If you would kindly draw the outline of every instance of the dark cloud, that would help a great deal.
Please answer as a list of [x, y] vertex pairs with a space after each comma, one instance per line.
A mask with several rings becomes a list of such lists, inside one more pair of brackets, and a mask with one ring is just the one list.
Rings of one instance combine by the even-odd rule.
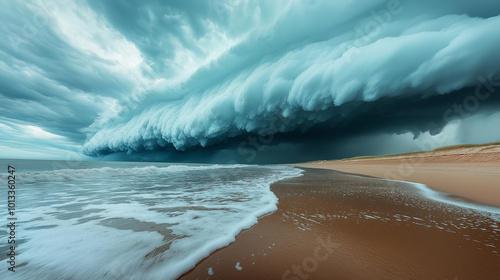
[[[248, 133], [229, 139], [208, 147], [196, 147], [180, 152], [167, 142], [150, 152], [142, 145], [134, 146], [135, 150], [109, 157], [109, 153], [117, 152], [112, 150], [102, 151], [110, 159], [121, 159], [223, 163], [282, 163], [324, 159], [332, 159], [365, 155], [375, 155], [432, 149], [445, 145], [456, 144], [453, 140], [444, 142], [438, 139], [426, 139], [414, 140], [426, 132], [430, 136], [440, 134], [450, 121], [464, 121], [466, 126], [472, 126], [477, 131], [483, 131], [475, 136], [483, 141], [495, 141], [500, 139], [500, 130], [492, 131], [493, 137], [481, 138], [480, 134], [488, 134], [496, 121], [500, 120], [500, 115], [490, 120], [488, 124], [481, 124], [491, 115], [497, 113], [500, 106], [500, 92], [488, 94], [488, 98], [482, 101], [476, 98], [476, 88], [467, 88], [445, 95], [430, 95], [426, 98], [415, 96], [396, 98], [384, 98], [371, 102], [354, 102], [340, 108], [331, 108], [323, 112], [323, 118], [331, 120], [313, 125], [304, 131], [294, 130], [286, 133], [266, 134], [269, 130], [265, 129], [259, 133]], [[302, 112], [287, 119], [276, 116], [269, 119], [268, 128], [286, 126], [301, 115], [309, 115], [309, 112]], [[479, 111], [486, 115], [470, 120]], [[474, 100], [478, 106], [471, 103], [467, 106], [467, 100]], [[482, 142], [471, 140], [475, 137], [468, 137], [469, 143]], [[485, 95], [490, 92], [486, 91], [481, 93]]]
[[[84, 2], [7, 2], [0, 13], [6, 24], [0, 27], [6, 39], [0, 42], [0, 95], [1, 121], [9, 127], [31, 125], [62, 137], [67, 145], [83, 145], [82, 153], [124, 159], [222, 162], [280, 162], [417, 150], [417, 139], [429, 139], [444, 133], [450, 137], [445, 144], [467, 141], [486, 141], [496, 137], [485, 124], [496, 118], [499, 104], [495, 89], [500, 88], [500, 58], [497, 54], [500, 44], [500, 4], [494, 0], [470, 1], [412, 1], [408, 0], [346, 1], [126, 1], [90, 1]], [[479, 131], [482, 126], [484, 137], [469, 138], [451, 128]]]

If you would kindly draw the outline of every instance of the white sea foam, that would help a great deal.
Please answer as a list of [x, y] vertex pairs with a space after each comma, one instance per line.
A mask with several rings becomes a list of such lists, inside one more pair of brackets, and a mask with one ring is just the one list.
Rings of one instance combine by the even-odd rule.
[[245, 167], [245, 165], [171, 165], [166, 167], [160, 167], [152, 166], [132, 168], [116, 168], [106, 167], [82, 169], [62, 169], [50, 171], [41, 171], [17, 173], [17, 180], [19, 183], [30, 184], [40, 182], [59, 182], [86, 179], [86, 178], [93, 179], [98, 177], [105, 178], [112, 176], [144, 175], [152, 175], [171, 172], [181, 172], [199, 170], [222, 169], [228, 169]]
[[[303, 170], [281, 166], [266, 167], [258, 166], [223, 166], [219, 165], [177, 166], [164, 167], [75, 169], [19, 173], [18, 194], [18, 218], [23, 227], [18, 230], [18, 268], [13, 279], [123, 279], [175, 279], [193, 267], [212, 252], [233, 242], [240, 231], [257, 223], [257, 218], [276, 209], [277, 198], [269, 189], [270, 184], [279, 180], [300, 176]], [[1, 259], [1, 269], [6, 270], [6, 261]]]

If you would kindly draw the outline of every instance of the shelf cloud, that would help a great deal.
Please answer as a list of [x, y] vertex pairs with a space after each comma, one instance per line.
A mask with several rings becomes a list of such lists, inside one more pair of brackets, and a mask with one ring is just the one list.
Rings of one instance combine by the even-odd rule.
[[[465, 122], [464, 127], [474, 127], [473, 121], [489, 132], [492, 118], [498, 118], [500, 79], [500, 2], [491, 0], [471, 1], [462, 0], [424, 1], [399, 0], [377, 1], [217, 1], [142, 1], [135, 3], [119, 1], [58, 2], [49, 8], [42, 2], [30, 4], [9, 3], [1, 15], [10, 23], [1, 27], [7, 39], [0, 43], [2, 99], [2, 119], [24, 125], [29, 124], [82, 145], [81, 153], [92, 156], [128, 154], [132, 158], [170, 160], [184, 158], [208, 161], [268, 162], [269, 153], [283, 161], [354, 155], [361, 149], [368, 153], [394, 152], [398, 150], [380, 150], [381, 142], [392, 143], [398, 137], [414, 137], [438, 135], [459, 122]], [[356, 139], [373, 139], [372, 146], [355, 147]], [[267, 146], [268, 152], [249, 158]], [[498, 137], [489, 133], [487, 139], [475, 139], [486, 141]], [[402, 146], [401, 151], [415, 147]], [[381, 140], [391, 135], [394, 140]]]

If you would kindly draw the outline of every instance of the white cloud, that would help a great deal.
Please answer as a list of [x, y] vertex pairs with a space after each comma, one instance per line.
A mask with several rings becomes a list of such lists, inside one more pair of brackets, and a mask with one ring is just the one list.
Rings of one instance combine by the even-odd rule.
[[45, 131], [39, 127], [31, 125], [19, 125], [19, 126], [23, 131], [26, 136], [31, 137], [37, 138], [48, 139], [63, 138], [62, 136], [50, 133]]

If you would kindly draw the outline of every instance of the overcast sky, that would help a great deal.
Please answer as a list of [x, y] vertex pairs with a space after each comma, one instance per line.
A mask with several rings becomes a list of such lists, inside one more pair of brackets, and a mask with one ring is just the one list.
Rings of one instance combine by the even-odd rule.
[[0, 158], [61, 158], [149, 160], [258, 163], [295, 161], [426, 150], [452, 144], [500, 141], [500, 2], [496, 0], [460, 0], [274, 1], [131, 1], [99, 0], [77, 1], [62, 0], [58, 1], [1, 1], [0, 80]]

